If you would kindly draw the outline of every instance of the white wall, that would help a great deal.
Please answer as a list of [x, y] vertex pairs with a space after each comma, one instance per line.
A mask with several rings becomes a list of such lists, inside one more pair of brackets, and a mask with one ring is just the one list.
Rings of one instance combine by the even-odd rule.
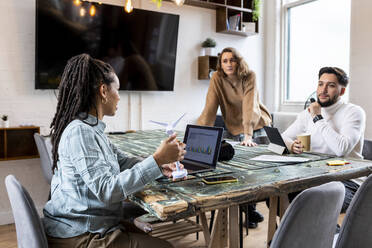
[[280, 56], [280, 33], [281, 35], [280, 11], [281, 1], [267, 1], [265, 8], [265, 28], [264, 32], [265, 38], [264, 40], [265, 44], [265, 80], [264, 87], [265, 89], [264, 94], [266, 105], [271, 112], [282, 111], [279, 109], [280, 99]]
[[[178, 128], [183, 129], [187, 123], [194, 122], [203, 108], [209, 82], [205, 80], [197, 80], [197, 58], [200, 48], [200, 44], [206, 37], [211, 37], [217, 40], [217, 50], [230, 46], [236, 47], [246, 59], [251, 68], [256, 72], [260, 92], [263, 92], [264, 68], [263, 44], [265, 24], [261, 19], [259, 36], [243, 37], [224, 34], [216, 34], [215, 29], [215, 10], [186, 6], [178, 7], [172, 3], [164, 2], [159, 11], [150, 0], [134, 1], [135, 7], [151, 10], [172, 13], [180, 15], [179, 31], [174, 92], [120, 92], [121, 102], [116, 116], [104, 119], [108, 125], [107, 130], [148, 129], [159, 128], [148, 123], [149, 119], [160, 120], [175, 120], [183, 111], [188, 113], [185, 119]], [[52, 90], [34, 90], [35, 33], [35, 0], [0, 0], [0, 28], [1, 32], [0, 45], [0, 115], [8, 113], [11, 126], [30, 124], [41, 126], [41, 133], [46, 135], [49, 131], [49, 126], [54, 114], [57, 100]], [[11, 222], [10, 209], [3, 182], [6, 175], [13, 174], [26, 186], [39, 209], [44, 205], [48, 192], [48, 188], [42, 176], [38, 159], [28, 160], [6, 161], [0, 162], [0, 224]], [[106, 0], [102, 3], [122, 5], [124, 0]]]
[[372, 41], [372, 27], [370, 24], [372, 21], [371, 10], [372, 12], [372, 1], [368, 0], [352, 0], [351, 27], [351, 33], [350, 64], [350, 102], [360, 105], [366, 111], [367, 120], [365, 138], [372, 139], [372, 121], [370, 117], [372, 114], [372, 103], [371, 99], [372, 85], [372, 51], [371, 47]]

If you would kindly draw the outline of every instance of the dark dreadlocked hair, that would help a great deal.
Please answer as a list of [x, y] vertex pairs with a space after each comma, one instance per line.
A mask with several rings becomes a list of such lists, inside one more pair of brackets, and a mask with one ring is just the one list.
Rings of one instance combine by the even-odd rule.
[[[93, 58], [87, 54], [82, 54], [71, 58], [67, 63], [63, 73], [59, 88], [58, 102], [57, 106], [56, 113], [50, 126], [51, 130], [51, 135], [53, 147], [52, 151], [53, 157], [53, 164], [52, 171], [54, 174], [54, 170], [57, 166], [57, 162], [59, 158], [58, 151], [59, 142], [62, 134], [67, 125], [76, 118], [83, 120], [87, 118], [90, 110], [94, 108], [97, 113], [96, 104], [96, 98], [100, 85], [103, 83], [109, 86], [114, 81], [115, 75], [113, 68], [108, 64]], [[79, 113], [84, 113], [84, 116], [78, 116]], [[98, 125], [98, 116], [97, 121], [94, 125]]]

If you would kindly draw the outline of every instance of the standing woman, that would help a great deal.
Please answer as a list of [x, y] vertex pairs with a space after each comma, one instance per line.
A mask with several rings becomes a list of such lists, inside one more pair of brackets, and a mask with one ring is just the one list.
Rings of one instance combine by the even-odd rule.
[[151, 247], [172, 247], [168, 242], [139, 233], [133, 233], [124, 229], [121, 222], [125, 210], [122, 206], [122, 202], [131, 194], [141, 190], [148, 183], [163, 175], [169, 176], [176, 166], [172, 163], [183, 159], [184, 153], [184, 146], [175, 141], [175, 135], [171, 136], [160, 145], [155, 153], [142, 161], [136, 158], [129, 158], [109, 141], [104, 132], [106, 125], [102, 120], [104, 116], [111, 116], [115, 115], [120, 97], [118, 91], [120, 86], [119, 81], [111, 66], [86, 54], [82, 54], [71, 58], [66, 65], [59, 88], [59, 93], [56, 113], [51, 124], [51, 129], [53, 148], [53, 176], [51, 184], [51, 198], [46, 204], [44, 210], [44, 225], [50, 247]]
[[[263, 129], [264, 126], [270, 125], [271, 121], [270, 115], [266, 107], [260, 103], [256, 82], [256, 77], [254, 72], [249, 69], [248, 65], [237, 51], [233, 48], [228, 47], [222, 50], [218, 57], [217, 70], [211, 78], [204, 109], [197, 121], [199, 125], [213, 126], [216, 118], [216, 113], [219, 106], [221, 110], [223, 119], [228, 132], [226, 137], [241, 141], [241, 145], [248, 146], [254, 146], [258, 145], [253, 140], [253, 138], [267, 135]], [[254, 228], [264, 218], [255, 209], [253, 203], [249, 208], [250, 227]]]
[[213, 126], [216, 118], [216, 113], [219, 106], [221, 110], [223, 119], [229, 133], [228, 137], [241, 142], [242, 145], [249, 146], [255, 146], [253, 138], [266, 135], [262, 126], [270, 125], [271, 121], [270, 115], [266, 107], [260, 103], [256, 82], [256, 77], [254, 72], [249, 69], [248, 65], [240, 54], [233, 48], [228, 47], [222, 50], [218, 57], [217, 70], [213, 75], [211, 79], [206, 99], [206, 103], [203, 111], [197, 122], [200, 125]]

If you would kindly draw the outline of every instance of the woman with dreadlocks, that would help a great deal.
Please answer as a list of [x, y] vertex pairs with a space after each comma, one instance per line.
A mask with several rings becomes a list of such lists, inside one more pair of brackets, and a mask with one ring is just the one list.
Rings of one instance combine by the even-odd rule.
[[104, 134], [105, 124], [101, 121], [105, 115], [110, 116], [115, 115], [120, 97], [118, 93], [119, 81], [111, 66], [86, 54], [82, 54], [71, 58], [66, 65], [59, 88], [59, 93], [56, 113], [51, 124], [51, 129], [53, 148], [53, 170], [54, 174], [51, 184], [51, 199], [46, 204], [44, 211], [44, 225], [50, 247], [113, 247], [172, 247], [168, 242], [151, 237], [145, 234], [125, 231], [120, 222], [123, 215], [122, 201], [126, 199], [128, 195], [143, 189], [144, 185], [163, 175], [170, 176], [175, 167], [173, 162], [182, 160], [185, 153], [183, 144], [176, 142], [174, 135], [163, 141], [154, 154], [142, 161], [136, 158], [129, 158], [113, 145]]

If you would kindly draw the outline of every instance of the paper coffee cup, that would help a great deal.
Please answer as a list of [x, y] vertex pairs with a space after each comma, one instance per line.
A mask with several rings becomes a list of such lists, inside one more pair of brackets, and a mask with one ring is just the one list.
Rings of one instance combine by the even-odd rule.
[[297, 136], [297, 140], [301, 141], [301, 144], [304, 146], [303, 151], [310, 151], [311, 137], [311, 135], [306, 133], [301, 133], [303, 134], [298, 134]]

